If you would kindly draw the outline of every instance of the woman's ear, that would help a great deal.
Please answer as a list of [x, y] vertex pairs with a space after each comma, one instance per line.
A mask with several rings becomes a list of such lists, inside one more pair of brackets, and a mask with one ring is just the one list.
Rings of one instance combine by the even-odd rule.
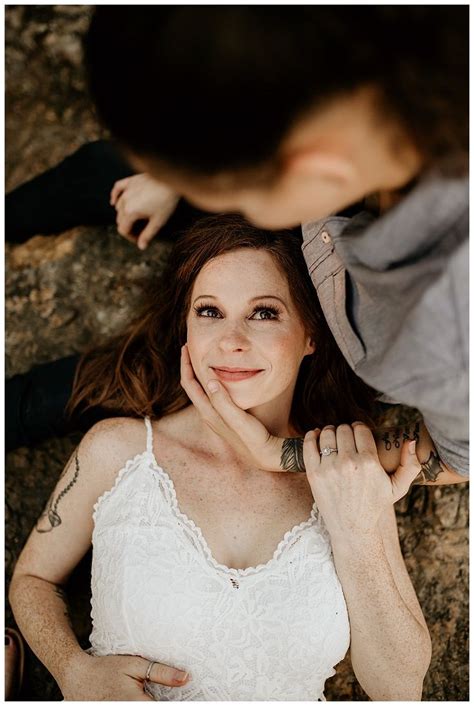
[[307, 341], [305, 356], [310, 355], [314, 353], [316, 349], [316, 345], [313, 339], [309, 338]]

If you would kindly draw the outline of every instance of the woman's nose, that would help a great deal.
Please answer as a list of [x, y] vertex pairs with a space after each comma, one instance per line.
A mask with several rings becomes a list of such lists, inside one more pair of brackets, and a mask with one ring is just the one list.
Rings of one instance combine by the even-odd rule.
[[249, 350], [250, 345], [249, 339], [242, 328], [236, 325], [229, 325], [222, 334], [219, 341], [219, 345], [222, 351], [228, 352]]

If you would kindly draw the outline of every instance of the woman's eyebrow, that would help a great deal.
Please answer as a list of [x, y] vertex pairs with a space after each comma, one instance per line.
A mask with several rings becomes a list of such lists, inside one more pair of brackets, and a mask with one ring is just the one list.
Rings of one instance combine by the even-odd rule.
[[217, 297], [213, 295], [199, 295], [193, 300], [192, 304], [193, 304], [197, 301], [202, 298], [209, 299], [217, 299]]
[[285, 300], [275, 295], [267, 295], [263, 294], [265, 295], [260, 295], [253, 297], [248, 302], [252, 302], [263, 299], [267, 300], [270, 299], [274, 299], [278, 301], [286, 307], [287, 307]]
[[[281, 298], [275, 295], [265, 294], [255, 296], [248, 300], [248, 303], [252, 303], [252, 302], [264, 299], [266, 300], [270, 299], [274, 299], [278, 301], [287, 308], [286, 302]], [[209, 300], [209, 299], [216, 300], [219, 298], [214, 295], [207, 295], [203, 294], [205, 295], [200, 295], [195, 298], [192, 303], [194, 305], [198, 300], [203, 298]]]

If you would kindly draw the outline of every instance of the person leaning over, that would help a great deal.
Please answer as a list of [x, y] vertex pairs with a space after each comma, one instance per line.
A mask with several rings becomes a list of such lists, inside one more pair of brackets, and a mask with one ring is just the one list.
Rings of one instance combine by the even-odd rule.
[[[117, 182], [111, 193], [121, 233], [129, 235], [136, 217], [148, 219], [149, 226], [139, 244], [144, 247], [159, 229], [157, 215], [175, 194], [208, 211], [241, 211], [253, 224], [272, 229], [303, 223], [303, 253], [326, 318], [346, 361], [364, 381], [382, 392], [382, 400], [416, 407], [424, 419], [418, 431], [429, 439], [429, 453], [421, 460], [420, 483], [458, 483], [468, 478], [467, 312], [468, 182], [467, 178], [468, 12], [467, 7], [323, 7], [125, 7], [99, 6], [93, 17], [85, 46], [92, 93], [100, 115], [139, 174]], [[235, 429], [263, 469], [285, 470], [288, 462], [302, 465], [299, 441], [288, 455], [284, 440], [273, 437], [236, 409], [216, 379], [204, 394], [196, 387], [194, 402], [213, 428], [230, 440]], [[403, 428], [383, 436], [387, 448], [401, 443]], [[364, 199], [364, 210], [349, 208]], [[146, 96], [146, 110], [137, 110]]]

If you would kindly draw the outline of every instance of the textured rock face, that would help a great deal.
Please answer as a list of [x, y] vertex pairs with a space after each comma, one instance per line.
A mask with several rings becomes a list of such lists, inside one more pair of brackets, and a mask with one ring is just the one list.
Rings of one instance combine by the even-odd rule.
[[[54, 238], [38, 237], [21, 246], [6, 248], [7, 273], [6, 278], [7, 376], [24, 371], [33, 365], [79, 351], [118, 330], [131, 314], [140, 296], [140, 282], [160, 273], [169, 245], [157, 241], [144, 255], [110, 229], [79, 228]], [[7, 132], [6, 174], [8, 190], [51, 166], [85, 142], [101, 136], [85, 91], [81, 62], [80, 38], [87, 25], [90, 8], [83, 6], [11, 6], [6, 8]], [[433, 489], [416, 488], [398, 505], [398, 521], [403, 552], [433, 638], [433, 660], [424, 685], [424, 700], [468, 700], [468, 490], [465, 485]], [[53, 440], [31, 449], [20, 449], [6, 457], [6, 559], [8, 579], [23, 544], [48, 497], [65, 462], [80, 436]], [[86, 557], [70, 581], [72, 617], [82, 645], [86, 647], [89, 630], [89, 561]], [[48, 672], [29, 653], [23, 698], [35, 701], [62, 698]], [[327, 687], [328, 700], [365, 700], [365, 695], [355, 681], [347, 658]], [[7, 605], [7, 625], [14, 623]]]

